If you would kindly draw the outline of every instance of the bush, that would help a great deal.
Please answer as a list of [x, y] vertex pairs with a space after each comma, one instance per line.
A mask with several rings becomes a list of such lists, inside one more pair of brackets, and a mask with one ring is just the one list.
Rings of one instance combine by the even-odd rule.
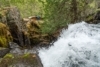
[[[76, 22], [85, 20], [86, 16], [88, 15], [90, 11], [92, 12], [93, 12], [93, 8], [92, 11], [91, 10], [91, 9], [90, 5], [96, 1], [94, 0], [89, 1], [83, 0], [44, 0], [46, 1], [42, 0], [38, 0], [44, 5], [44, 13], [45, 21], [42, 27], [42, 29], [41, 29], [43, 33], [51, 33], [58, 29], [59, 28], [61, 28], [68, 25], [70, 23], [75, 23]], [[89, 10], [89, 12], [86, 11]]]

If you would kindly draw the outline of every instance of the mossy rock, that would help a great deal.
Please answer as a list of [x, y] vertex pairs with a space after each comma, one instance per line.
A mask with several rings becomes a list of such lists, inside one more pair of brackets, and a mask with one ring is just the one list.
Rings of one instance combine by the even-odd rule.
[[[21, 41], [21, 40], [26, 40], [23, 38], [23, 33], [22, 33], [22, 30], [24, 30], [26, 28], [24, 27], [25, 26], [24, 23], [22, 23], [22, 18], [20, 17], [20, 12], [19, 12], [19, 9], [16, 7], [13, 6], [12, 7], [2, 7], [2, 8], [0, 8], [0, 22], [2, 22], [2, 23], [7, 24], [6, 28], [8, 26], [9, 27], [9, 30], [12, 35], [13, 38], [13, 42], [17, 43], [18, 44], [22, 46], [24, 46], [24, 41]], [[7, 40], [5, 40], [9, 42], [9, 40], [10, 40], [8, 36], [5, 38], [5, 35], [4, 35], [4, 39], [6, 39], [7, 38]], [[0, 34], [2, 29], [0, 31]], [[21, 37], [19, 38], [19, 36]], [[20, 39], [22, 39], [20, 40]], [[1, 28], [1, 27], [0, 28]], [[4, 30], [3, 30], [4, 31]], [[5, 32], [6, 32], [6, 31]], [[0, 46], [1, 46], [1, 45]]]
[[22, 55], [18, 55], [10, 54], [11, 53], [8, 54], [2, 59], [0, 63], [0, 67], [43, 67], [40, 61], [41, 60], [37, 58], [39, 57], [35, 54], [27, 53]]
[[9, 31], [9, 28], [4, 24], [0, 22], [0, 46], [3, 47], [8, 47], [10, 45], [8, 45], [11, 40], [12, 42], [12, 37]]

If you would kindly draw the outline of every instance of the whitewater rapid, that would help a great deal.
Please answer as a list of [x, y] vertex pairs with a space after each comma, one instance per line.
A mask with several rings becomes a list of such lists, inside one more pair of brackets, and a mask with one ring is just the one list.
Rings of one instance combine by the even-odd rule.
[[78, 23], [74, 24], [70, 24], [68, 27], [68, 29], [62, 30], [60, 37], [57, 38], [59, 39], [55, 42], [54, 42], [53, 46], [49, 47], [48, 49], [44, 48], [39, 50], [39, 56], [43, 65], [43, 67], [100, 67], [100, 24], [87, 24], [87, 23], [83, 21], [83, 22]]

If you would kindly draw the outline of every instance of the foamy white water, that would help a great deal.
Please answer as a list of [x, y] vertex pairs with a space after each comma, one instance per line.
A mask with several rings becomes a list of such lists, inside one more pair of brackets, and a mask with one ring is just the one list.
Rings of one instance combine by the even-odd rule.
[[100, 24], [88, 24], [84, 22], [79, 23], [73, 24], [68, 26], [68, 29], [62, 31], [61, 35], [58, 39], [49, 49], [45, 49], [45, 48], [39, 50], [39, 55], [43, 64], [44, 67], [100, 67]]

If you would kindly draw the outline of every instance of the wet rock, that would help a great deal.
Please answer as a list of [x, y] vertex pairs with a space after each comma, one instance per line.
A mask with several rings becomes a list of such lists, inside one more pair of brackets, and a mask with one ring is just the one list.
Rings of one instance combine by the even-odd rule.
[[86, 17], [86, 22], [92, 24], [96, 24], [100, 23], [100, 11], [97, 11], [96, 14], [92, 14]]
[[96, 23], [100, 23], [100, 11], [97, 11], [97, 12], [94, 18], [93, 23], [98, 24]]
[[6, 55], [6, 54], [10, 52], [10, 49], [8, 48], [2, 48], [1, 46], [0, 51], [0, 58], [1, 58]]
[[11, 42], [10, 41], [9, 45], [11, 49], [20, 48], [20, 47], [17, 43]]
[[11, 55], [12, 54], [21, 55], [28, 53], [32, 53], [32, 54], [36, 53], [36, 48], [27, 49], [25, 48], [14, 48], [10, 50]]
[[10, 52], [11, 54], [15, 54], [19, 55], [23, 54], [23, 51], [19, 48], [14, 48], [13, 49], [12, 48]]
[[100, 20], [100, 11], [98, 11], [94, 19], [96, 20]]

